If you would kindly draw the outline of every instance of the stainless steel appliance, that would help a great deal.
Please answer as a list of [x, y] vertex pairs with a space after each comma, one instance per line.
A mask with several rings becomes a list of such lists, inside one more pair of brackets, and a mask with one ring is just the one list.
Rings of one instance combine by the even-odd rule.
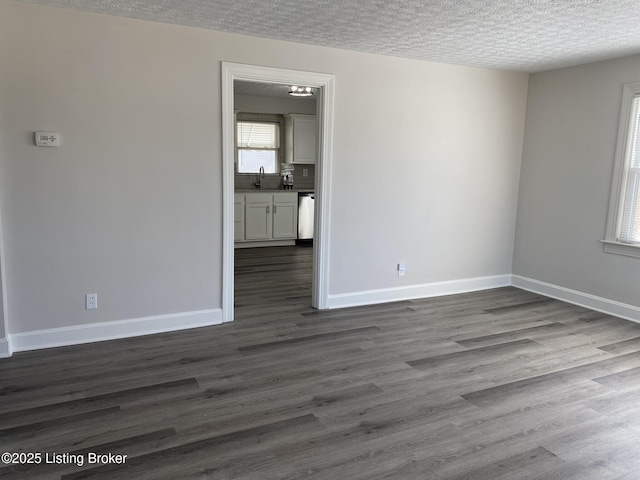
[[298, 238], [296, 242], [298, 244], [312, 244], [314, 232], [314, 202], [315, 196], [314, 192], [298, 192]]

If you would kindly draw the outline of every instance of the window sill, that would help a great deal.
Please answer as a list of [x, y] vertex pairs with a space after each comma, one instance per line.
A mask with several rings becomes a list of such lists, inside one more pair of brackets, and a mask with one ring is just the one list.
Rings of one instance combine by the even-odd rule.
[[610, 253], [627, 256], [638, 258], [640, 258], [640, 245], [636, 244], [629, 244], [606, 240], [601, 241], [604, 245], [604, 250], [606, 253]]

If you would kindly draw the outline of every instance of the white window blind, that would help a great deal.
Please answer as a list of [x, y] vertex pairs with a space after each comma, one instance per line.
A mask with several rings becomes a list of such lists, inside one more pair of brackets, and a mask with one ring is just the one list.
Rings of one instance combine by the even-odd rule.
[[280, 146], [280, 132], [278, 123], [242, 121], [237, 121], [238, 173], [259, 173], [262, 166], [264, 173], [277, 173], [278, 157], [278, 150]]
[[633, 98], [628, 132], [621, 192], [619, 209], [618, 242], [640, 244], [640, 156], [638, 151], [640, 120], [640, 95], [636, 94]]
[[266, 123], [239, 121], [237, 124], [237, 139], [239, 148], [264, 149], [275, 149], [279, 148], [279, 125], [275, 123]]

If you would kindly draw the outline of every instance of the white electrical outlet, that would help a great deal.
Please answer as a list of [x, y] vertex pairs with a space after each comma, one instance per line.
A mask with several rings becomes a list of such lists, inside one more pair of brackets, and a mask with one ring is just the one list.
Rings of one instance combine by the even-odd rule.
[[93, 294], [87, 294], [85, 295], [86, 307], [87, 310], [93, 309], [97, 309], [98, 308], [97, 299], [97, 294], [95, 293]]
[[303, 177], [307, 177], [308, 175], [308, 168], [303, 168], [302, 173]]
[[407, 264], [405, 263], [398, 263], [397, 268], [397, 272], [399, 277], [400, 277], [404, 276], [407, 268]]

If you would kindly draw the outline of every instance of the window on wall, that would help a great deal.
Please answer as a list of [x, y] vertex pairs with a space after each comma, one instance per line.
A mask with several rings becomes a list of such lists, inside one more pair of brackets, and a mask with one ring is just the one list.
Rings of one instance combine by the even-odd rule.
[[262, 166], [264, 169], [264, 173], [278, 173], [278, 152], [280, 145], [279, 123], [263, 122], [237, 121], [237, 156], [238, 173], [259, 173]]
[[640, 110], [640, 82], [624, 85], [613, 179], [606, 237], [604, 241], [606, 251], [640, 258]]

